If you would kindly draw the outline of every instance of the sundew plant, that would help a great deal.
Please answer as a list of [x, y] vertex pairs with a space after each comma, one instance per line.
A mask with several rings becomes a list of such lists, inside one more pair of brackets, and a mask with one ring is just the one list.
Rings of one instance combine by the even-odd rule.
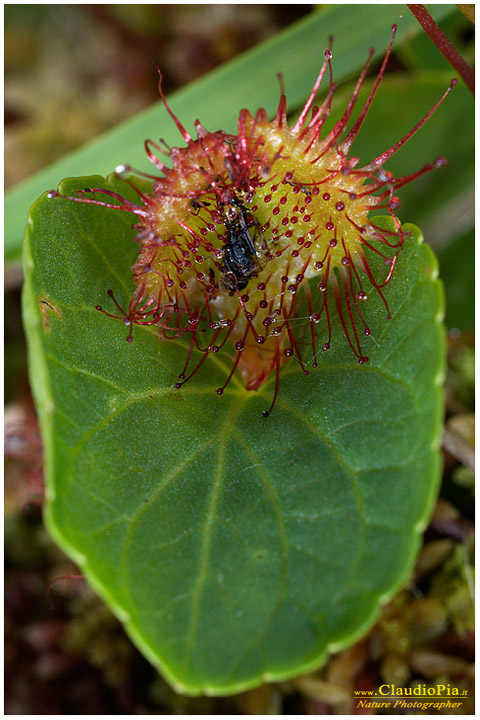
[[[159, 88], [165, 117], [154, 138], [135, 137], [153, 167], [147, 172], [132, 161], [131, 147], [119, 145], [112, 175], [70, 178], [46, 193], [31, 208], [24, 250], [25, 277], [24, 306], [33, 385], [45, 445], [47, 476], [46, 527], [120, 619], [136, 644], [178, 691], [188, 694], [228, 694], [268, 681], [281, 680], [321, 665], [329, 653], [347, 646], [368, 629], [382, 605], [407, 579], [433, 506], [439, 480], [444, 366], [443, 295], [434, 254], [401, 206], [403, 188], [417, 183], [428, 188], [448, 167], [443, 148], [430, 138], [433, 156], [415, 151], [414, 164], [400, 170], [403, 152], [443, 111], [460, 88], [450, 69], [427, 90], [421, 113], [407, 126], [387, 73], [392, 53], [415, 23], [391, 6], [350, 6], [358, 24], [367, 7], [375, 20], [375, 49], [345, 39], [344, 8], [335, 5], [323, 15], [319, 33], [311, 20], [286, 33], [268, 83], [277, 83], [277, 105], [228, 107], [225, 128], [203, 115], [212, 101], [205, 93], [187, 121], [164, 94], [159, 68]], [[290, 101], [288, 73], [282, 71], [282, 50], [295, 52], [312, 31], [316, 72], [301, 69], [303, 96]], [[375, 138], [356, 150], [385, 84], [387, 113], [375, 115]], [[353, 84], [340, 88], [341, 50], [357, 55], [346, 74]]]

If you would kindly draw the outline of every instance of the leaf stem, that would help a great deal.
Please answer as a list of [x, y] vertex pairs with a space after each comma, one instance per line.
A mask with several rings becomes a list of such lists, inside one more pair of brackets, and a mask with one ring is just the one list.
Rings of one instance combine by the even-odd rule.
[[475, 73], [454, 47], [438, 26], [432, 17], [426, 9], [424, 5], [411, 4], [407, 4], [408, 7], [432, 41], [438, 48], [452, 66], [460, 75], [474, 96], [475, 93]]

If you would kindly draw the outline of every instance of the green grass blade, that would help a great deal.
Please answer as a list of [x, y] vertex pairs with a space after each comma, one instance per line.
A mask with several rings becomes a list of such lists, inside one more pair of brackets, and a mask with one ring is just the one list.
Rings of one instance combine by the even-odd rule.
[[[271, 115], [278, 103], [279, 89], [275, 77], [278, 71], [283, 71], [290, 110], [297, 107], [307, 95], [321, 64], [329, 36], [334, 35], [334, 70], [337, 83], [353, 75], [365, 60], [370, 46], [376, 47], [376, 57], [384, 54], [391, 24], [398, 23], [396, 45], [420, 31], [419, 25], [404, 5], [368, 4], [364, 5], [333, 5], [320, 12], [311, 15], [241, 56], [172, 95], [170, 103], [188, 130], [198, 117], [209, 130], [223, 129], [233, 131], [240, 107], [248, 107], [251, 111], [264, 106]], [[169, 144], [179, 145], [180, 136], [161, 103], [157, 103], [46, 168], [7, 192], [5, 206], [5, 248], [7, 259], [19, 259], [24, 228], [29, 207], [43, 191], [57, 187], [62, 178], [97, 173], [105, 175], [113, 171], [117, 165], [125, 163], [144, 170], [150, 168], [142, 145], [145, 139], [163, 137]], [[435, 19], [440, 20], [453, 11], [454, 5], [433, 5], [428, 8]]]

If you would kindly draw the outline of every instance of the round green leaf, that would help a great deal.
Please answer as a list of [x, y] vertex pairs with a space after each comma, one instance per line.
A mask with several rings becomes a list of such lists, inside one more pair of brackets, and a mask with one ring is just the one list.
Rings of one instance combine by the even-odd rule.
[[[125, 625], [135, 643], [180, 693], [228, 694], [268, 680], [280, 680], [318, 666], [328, 654], [354, 641], [372, 624], [381, 605], [406, 581], [434, 500], [439, 474], [438, 442], [442, 416], [441, 387], [444, 363], [443, 302], [434, 256], [413, 225], [405, 225], [406, 242], [385, 292], [393, 318], [388, 322], [382, 300], [372, 290], [363, 312], [372, 334], [363, 341], [370, 362], [360, 366], [349, 349], [338, 319], [333, 320], [332, 350], [319, 353], [318, 367], [305, 377], [293, 360], [282, 370], [279, 397], [269, 418], [261, 416], [273, 397], [274, 377], [256, 392], [246, 391], [236, 375], [220, 398], [215, 393], [231, 368], [228, 351], [212, 356], [180, 391], [173, 387], [185, 363], [186, 342], [160, 342], [153, 328], [134, 327], [133, 343], [126, 343], [127, 328], [94, 309], [99, 303], [114, 314], [107, 288], [126, 306], [133, 286], [129, 269], [136, 255], [130, 214], [43, 196], [31, 210], [25, 246], [24, 313], [29, 345], [31, 376], [45, 442], [47, 486], [46, 523], [51, 533]], [[59, 190], [66, 194], [83, 187], [108, 187], [131, 197], [132, 190], [119, 180], [94, 177], [65, 181]], [[386, 274], [373, 256], [374, 272]]]

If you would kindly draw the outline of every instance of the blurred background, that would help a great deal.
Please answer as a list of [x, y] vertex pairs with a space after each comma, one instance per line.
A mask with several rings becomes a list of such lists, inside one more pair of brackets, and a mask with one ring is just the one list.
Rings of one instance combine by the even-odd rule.
[[[449, 367], [446, 389], [447, 424], [442, 491], [412, 582], [384, 610], [375, 628], [357, 645], [333, 657], [323, 669], [285, 683], [269, 685], [229, 698], [186, 698], [175, 694], [132, 645], [116, 620], [77, 575], [76, 567], [55, 547], [43, 529], [40, 513], [43, 499], [42, 448], [28, 383], [26, 353], [20, 310], [21, 268], [15, 252], [6, 263], [5, 327], [6, 539], [6, 615], [5, 620], [6, 714], [351, 714], [352, 689], [374, 688], [383, 682], [405, 684], [446, 682], [473, 690], [473, 614], [471, 600], [473, 513], [474, 274], [473, 100], [464, 85], [455, 91], [426, 128], [388, 166], [398, 175], [411, 173], [440, 154], [448, 157], [449, 165], [401, 191], [401, 220], [417, 223], [438, 254], [446, 290]], [[311, 14], [325, 12], [331, 5], [163, 5], [141, 4], [85, 5], [5, 5], [5, 187], [9, 188], [158, 100], [155, 60], [162, 69], [167, 95]], [[386, 76], [354, 150], [365, 162], [393, 144], [435, 103], [454, 73], [429, 39], [421, 31], [395, 49]], [[453, 4], [440, 26], [467, 61], [474, 64], [474, 26]], [[353, 78], [339, 87], [332, 122], [351, 94]], [[473, 713], [473, 704], [463, 706], [462, 714]], [[271, 70], [273, 84], [282, 60]], [[385, 47], [390, 29], [385, 27]]]
[[152, 62], [156, 61], [162, 70], [166, 95], [253, 46], [310, 11], [310, 5], [222, 5], [154, 5], [146, 4], [76, 5], [12, 4], [5, 7], [6, 188], [158, 100], [157, 74]]

